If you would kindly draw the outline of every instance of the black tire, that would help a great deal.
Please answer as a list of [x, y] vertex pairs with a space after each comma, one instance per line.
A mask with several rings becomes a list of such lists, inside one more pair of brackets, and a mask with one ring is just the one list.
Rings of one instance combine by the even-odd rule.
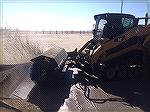
[[142, 68], [138, 67], [137, 66], [134, 70], [134, 75], [135, 77], [139, 77], [143, 75], [144, 74], [144, 70]]
[[128, 72], [125, 70], [120, 70], [119, 72], [118, 70], [116, 77], [117, 75], [117, 79], [123, 79], [127, 78], [127, 76]]
[[134, 69], [132, 68], [133, 69], [130, 68], [127, 73], [129, 79], [130, 78], [134, 78]]
[[109, 80], [114, 80], [116, 77], [116, 69], [114, 68], [108, 68], [106, 71], [105, 78]]

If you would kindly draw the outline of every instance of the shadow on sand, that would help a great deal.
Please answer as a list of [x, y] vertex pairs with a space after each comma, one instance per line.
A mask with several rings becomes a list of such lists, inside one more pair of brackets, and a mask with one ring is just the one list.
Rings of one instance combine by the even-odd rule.
[[[143, 110], [143, 111], [148, 112], [150, 111], [150, 76], [146, 75], [142, 75], [140, 76], [135, 78], [129, 79], [124, 79], [117, 81], [110, 81], [112, 82], [102, 80], [102, 79], [100, 80], [98, 86], [102, 89], [107, 93], [123, 98], [123, 101], [126, 102], [127, 106], [134, 107], [138, 107]], [[57, 82], [53, 83], [54, 85], [47, 83], [46, 83], [42, 85], [36, 85], [29, 94], [28, 97], [28, 102], [30, 102], [40, 107], [41, 110], [45, 112], [53, 112], [58, 111], [61, 106], [62, 105], [63, 105], [65, 99], [69, 97], [70, 89], [71, 84], [63, 83], [67, 81], [61, 80], [57, 80]]]
[[34, 104], [39, 107], [42, 111], [47, 112], [55, 112], [59, 110], [59, 109], [63, 104], [65, 99], [69, 97], [70, 89], [70, 87], [71, 85], [65, 82], [67, 81], [64, 79], [62, 80], [58, 80], [54, 82], [51, 81], [35, 85], [35, 86], [30, 92], [28, 96], [28, 102], [30, 102]]
[[142, 75], [144, 76], [135, 77], [137, 78], [127, 79], [123, 79], [119, 81], [114, 81], [110, 82], [102, 81], [101, 82], [98, 86], [106, 92], [123, 98], [124, 100], [128, 105], [129, 106], [133, 107], [134, 106], [138, 107], [144, 111], [146, 112], [150, 112], [150, 76]]
[[0, 64], [0, 72], [6, 70], [10, 69], [20, 64], [12, 64], [10, 65]]

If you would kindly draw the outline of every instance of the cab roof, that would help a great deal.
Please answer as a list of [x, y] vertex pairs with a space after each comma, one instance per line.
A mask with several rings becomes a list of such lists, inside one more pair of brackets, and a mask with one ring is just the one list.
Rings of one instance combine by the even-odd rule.
[[95, 21], [99, 16], [99, 19], [106, 19], [110, 17], [118, 18], [122, 17], [133, 18], [135, 20], [136, 19], [135, 16], [131, 15], [132, 14], [128, 14], [116, 13], [102, 13], [104, 14], [99, 14], [94, 16]]

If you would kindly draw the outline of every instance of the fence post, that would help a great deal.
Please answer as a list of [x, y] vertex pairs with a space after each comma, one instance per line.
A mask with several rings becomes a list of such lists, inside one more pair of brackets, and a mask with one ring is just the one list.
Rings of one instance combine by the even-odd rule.
[[[3, 36], [0, 37], [0, 64], [3, 64]], [[3, 34], [3, 33], [6, 33], [6, 26], [4, 30], [2, 29], [2, 30], [0, 30], [0, 33]], [[5, 30], [5, 31], [4, 31]]]

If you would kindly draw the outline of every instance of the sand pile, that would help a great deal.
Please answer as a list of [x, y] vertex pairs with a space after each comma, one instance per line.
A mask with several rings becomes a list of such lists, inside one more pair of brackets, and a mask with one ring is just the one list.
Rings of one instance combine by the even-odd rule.
[[0, 108], [0, 111], [3, 112], [30, 112], [28, 111], [33, 112], [41, 112], [40, 108], [39, 108], [36, 106], [30, 103], [25, 101], [26, 100], [16, 99], [4, 98], [0, 98], [0, 103], [1, 107], [2, 107], [4, 108]]
[[59, 46], [60, 47], [65, 48], [66, 51], [72, 51], [76, 48], [80, 49], [86, 42], [92, 38], [92, 34], [36, 34], [33, 32], [14, 31], [6, 31], [4, 32], [3, 33], [3, 64], [16, 64], [25, 63], [29, 62], [29, 60], [37, 55], [41, 54], [42, 52], [47, 50], [55, 46]]
[[30, 59], [37, 55], [41, 54], [42, 52], [43, 51], [39, 49], [38, 43], [33, 43], [26, 38], [28, 36], [25, 36], [22, 34], [18, 32], [5, 32], [3, 35], [3, 64], [15, 64], [26, 63], [30, 61]]

